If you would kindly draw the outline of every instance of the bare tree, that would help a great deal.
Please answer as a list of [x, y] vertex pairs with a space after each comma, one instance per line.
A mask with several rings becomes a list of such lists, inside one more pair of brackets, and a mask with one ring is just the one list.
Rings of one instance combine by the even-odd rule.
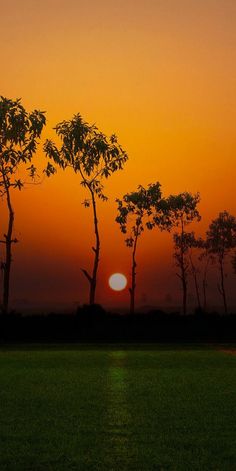
[[[51, 140], [47, 140], [44, 147], [47, 156], [53, 160], [53, 162], [63, 169], [70, 168], [79, 175], [81, 185], [88, 191], [89, 197], [82, 203], [87, 207], [92, 206], [95, 238], [95, 244], [92, 248], [94, 255], [92, 272], [90, 273], [85, 269], [81, 269], [89, 283], [90, 288], [89, 293], [89, 303], [94, 304], [95, 300], [100, 252], [101, 245], [97, 209], [97, 198], [103, 201], [107, 200], [104, 191], [103, 181], [109, 177], [116, 171], [122, 169], [128, 158], [126, 153], [119, 144], [115, 135], [107, 138], [95, 125], [91, 125], [84, 121], [80, 114], [75, 114], [71, 120], [62, 122], [56, 125], [55, 130], [62, 142], [60, 149]], [[47, 171], [48, 175], [55, 172], [55, 168], [52, 164], [48, 164]]]
[[[37, 110], [28, 113], [23, 106], [20, 99], [13, 100], [0, 96], [0, 195], [5, 198], [8, 212], [8, 226], [6, 234], [4, 234], [4, 240], [0, 240], [5, 246], [5, 259], [2, 263], [3, 275], [3, 292], [2, 309], [4, 313], [8, 313], [9, 302], [10, 280], [12, 257], [12, 244], [16, 243], [17, 239], [13, 237], [14, 219], [15, 215], [12, 200], [12, 189], [17, 189], [21, 190], [24, 186], [24, 182], [18, 178], [18, 172], [21, 166], [30, 163], [37, 149], [37, 139], [40, 138], [42, 130], [46, 122], [45, 113]], [[27, 169], [30, 177], [34, 178], [36, 174], [36, 167], [32, 164]]]

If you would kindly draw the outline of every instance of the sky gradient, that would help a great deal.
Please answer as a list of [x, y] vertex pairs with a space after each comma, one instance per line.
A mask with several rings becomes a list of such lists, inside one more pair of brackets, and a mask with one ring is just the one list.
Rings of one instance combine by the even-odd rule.
[[[64, 119], [70, 119], [74, 113], [80, 112], [86, 121], [94, 122], [106, 134], [116, 133], [129, 158], [124, 170], [111, 177], [105, 186], [109, 202], [99, 205], [99, 219], [101, 230], [101, 262], [99, 271], [98, 300], [107, 306], [128, 304], [128, 292], [114, 293], [108, 287], [107, 280], [111, 273], [118, 271], [130, 276], [130, 251], [125, 247], [124, 238], [114, 220], [116, 216], [115, 198], [135, 189], [140, 184], [145, 185], [157, 181], [161, 182], [164, 195], [185, 191], [200, 192], [202, 221], [196, 226], [196, 233], [203, 235], [211, 219], [224, 209], [236, 215], [235, 189], [236, 109], [236, 4], [233, 0], [160, 0], [135, 1], [27, 0], [4, 2], [0, 0], [2, 41], [1, 54], [2, 66], [0, 94], [10, 98], [20, 97], [27, 110], [38, 108], [47, 111], [47, 124], [42, 141], [47, 137], [55, 138], [53, 126]], [[14, 193], [14, 205], [16, 214], [15, 233], [20, 242], [14, 249], [12, 304], [50, 306], [66, 305], [86, 302], [88, 295], [88, 285], [79, 268], [91, 267], [92, 213], [81, 205], [84, 195], [77, 177], [68, 172], [55, 175], [38, 186], [29, 186], [21, 193]], [[179, 299], [180, 288], [172, 258], [172, 236], [155, 232], [145, 233], [140, 242], [138, 257], [137, 304], [163, 304], [168, 299]], [[40, 148], [36, 160], [42, 168], [44, 158]], [[212, 303], [216, 286], [212, 281]], [[221, 302], [217, 293], [215, 303]], [[231, 303], [236, 303], [236, 298], [231, 297]]]

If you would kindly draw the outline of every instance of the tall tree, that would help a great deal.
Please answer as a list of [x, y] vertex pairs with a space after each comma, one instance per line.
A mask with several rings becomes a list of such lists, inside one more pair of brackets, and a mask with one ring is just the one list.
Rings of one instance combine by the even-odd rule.
[[174, 257], [179, 271], [177, 274], [181, 281], [183, 294], [182, 300], [183, 312], [184, 316], [187, 312], [187, 302], [188, 282], [189, 260], [188, 256], [189, 254], [189, 248], [192, 241], [192, 234], [186, 233], [186, 226], [195, 221], [200, 221], [201, 218], [197, 206], [199, 204], [200, 198], [199, 192], [194, 195], [188, 192], [184, 192], [177, 195], [170, 195], [167, 199], [167, 206], [169, 209], [169, 217], [172, 227], [179, 227], [180, 231], [173, 234], [175, 248]]
[[[12, 257], [12, 244], [16, 243], [17, 239], [13, 237], [14, 219], [14, 210], [12, 202], [12, 189], [16, 188], [20, 190], [24, 187], [24, 183], [21, 179], [17, 178], [20, 166], [31, 163], [33, 157], [37, 149], [37, 140], [40, 136], [43, 128], [46, 122], [45, 113], [37, 110], [28, 113], [23, 106], [20, 99], [13, 100], [0, 96], [0, 195], [5, 198], [8, 212], [8, 226], [6, 234], [4, 234], [4, 240], [0, 241], [5, 245], [5, 259], [2, 264], [3, 274], [3, 290], [2, 309], [4, 313], [8, 313], [9, 300], [10, 280]], [[36, 168], [32, 163], [27, 169], [31, 177], [34, 178], [36, 173]]]
[[[192, 230], [192, 232], [184, 232], [183, 234], [175, 233], [173, 237], [174, 239], [174, 248], [175, 246], [174, 256], [176, 263], [177, 267], [180, 268], [180, 275], [178, 272], [177, 276], [184, 280], [184, 286], [183, 291], [187, 290], [188, 282], [188, 275], [191, 274], [193, 279], [196, 296], [198, 310], [201, 311], [202, 307], [200, 291], [199, 280], [199, 274], [200, 270], [196, 260], [195, 252], [203, 247], [203, 242], [201, 238], [196, 238], [195, 234]], [[186, 297], [187, 299], [187, 292]], [[197, 258], [200, 259], [200, 257]]]
[[[61, 147], [58, 148], [53, 141], [47, 140], [44, 147], [47, 156], [56, 164], [64, 170], [70, 167], [80, 178], [80, 183], [88, 192], [89, 198], [84, 201], [85, 208], [92, 206], [95, 238], [95, 244], [92, 248], [94, 255], [92, 272], [88, 273], [87, 269], [81, 269], [89, 283], [90, 288], [89, 293], [89, 303], [94, 304], [95, 300], [100, 252], [100, 238], [97, 208], [97, 198], [105, 202], [107, 198], [104, 193], [104, 188], [103, 181], [109, 177], [115, 172], [122, 169], [128, 158], [126, 153], [119, 144], [115, 135], [108, 137], [97, 129], [95, 125], [91, 125], [84, 121], [80, 114], [75, 114], [71, 120], [62, 122], [56, 125], [55, 130], [62, 142]], [[50, 163], [47, 168], [47, 174], [54, 173], [56, 168]]]
[[116, 221], [120, 226], [121, 232], [125, 234], [129, 231], [129, 237], [125, 239], [125, 242], [128, 247], [132, 249], [131, 283], [129, 288], [130, 296], [130, 313], [133, 314], [135, 309], [136, 277], [137, 261], [136, 262], [138, 241], [145, 228], [151, 229], [156, 225], [153, 218], [155, 213], [157, 218], [157, 213], [158, 203], [161, 204], [162, 199], [161, 186], [159, 182], [155, 183], [150, 185], [146, 188], [140, 185], [137, 190], [137, 191], [125, 194], [121, 200], [117, 198], [118, 208], [118, 216], [116, 217]]
[[194, 252], [200, 248], [200, 243], [199, 239], [196, 238], [194, 232], [190, 232], [191, 235], [189, 239], [189, 256], [190, 268], [191, 272], [194, 282], [195, 291], [196, 295], [198, 310], [201, 311], [202, 307], [200, 292], [199, 283], [199, 269], [194, 259]]
[[223, 299], [224, 310], [227, 315], [228, 311], [228, 307], [226, 291], [225, 282], [225, 263], [227, 255], [236, 247], [236, 218], [232, 215], [226, 211], [222, 211], [224, 212], [219, 213], [218, 217], [211, 223], [207, 232], [207, 236], [206, 240], [209, 253], [217, 260], [219, 269], [219, 280], [218, 289]]

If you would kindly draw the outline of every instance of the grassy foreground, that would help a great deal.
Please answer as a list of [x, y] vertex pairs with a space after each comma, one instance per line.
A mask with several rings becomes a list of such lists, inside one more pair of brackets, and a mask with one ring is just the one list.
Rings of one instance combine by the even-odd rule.
[[0, 352], [0, 471], [104, 471], [142, 471], [179, 470], [190, 471], [236, 471], [236, 356], [206, 348], [194, 349], [151, 347], [147, 348], [105, 347], [96, 348], [60, 347], [34, 347], [23, 350], [2, 348]]

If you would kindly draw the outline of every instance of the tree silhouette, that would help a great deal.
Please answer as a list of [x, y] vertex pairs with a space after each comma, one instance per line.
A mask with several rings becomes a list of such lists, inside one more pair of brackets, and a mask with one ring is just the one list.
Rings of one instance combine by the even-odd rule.
[[129, 237], [125, 239], [126, 246], [132, 249], [132, 258], [131, 281], [131, 285], [129, 289], [130, 295], [130, 313], [133, 314], [135, 309], [136, 276], [137, 261], [136, 260], [138, 240], [145, 228], [151, 229], [156, 225], [153, 219], [154, 213], [157, 210], [158, 202], [161, 203], [161, 186], [159, 182], [154, 183], [145, 188], [139, 184], [137, 191], [125, 194], [121, 200], [117, 198], [118, 208], [118, 216], [116, 217], [116, 221], [120, 226], [121, 232], [125, 234], [129, 231]]
[[[90, 304], [95, 304], [95, 299], [100, 251], [100, 238], [97, 211], [97, 198], [103, 201], [107, 200], [104, 191], [103, 180], [108, 178], [112, 173], [123, 168], [124, 164], [128, 158], [126, 153], [119, 144], [115, 135], [108, 137], [98, 130], [94, 124], [90, 125], [84, 121], [80, 114], [75, 114], [71, 120], [62, 122], [56, 125], [55, 130], [62, 142], [60, 149], [51, 140], [47, 140], [44, 147], [47, 156], [53, 160], [56, 164], [64, 170], [68, 167], [73, 169], [74, 172], [80, 176], [80, 184], [88, 190], [89, 196], [83, 203], [86, 208], [92, 206], [95, 237], [95, 245], [92, 249], [94, 253], [93, 267], [91, 275], [85, 268], [81, 270], [90, 284], [89, 301]], [[46, 171], [48, 175], [55, 172], [55, 167], [49, 163]]]
[[218, 261], [220, 280], [218, 285], [218, 289], [223, 299], [224, 309], [225, 313], [228, 314], [228, 309], [226, 292], [225, 285], [225, 261], [227, 256], [236, 246], [236, 218], [228, 213], [227, 211], [222, 211], [216, 219], [212, 221], [207, 232], [207, 236], [206, 240], [209, 253]]
[[185, 231], [185, 227], [195, 220], [199, 222], [201, 218], [197, 206], [200, 200], [200, 196], [199, 193], [193, 195], [188, 192], [184, 192], [177, 195], [170, 195], [166, 200], [167, 207], [169, 208], [169, 218], [171, 226], [180, 228], [180, 232], [173, 235], [175, 251], [174, 252], [174, 257], [179, 271], [177, 274], [181, 281], [183, 293], [182, 305], [183, 307], [183, 314], [185, 315], [187, 311], [187, 294], [188, 282], [189, 260], [188, 256], [190, 247], [193, 242], [193, 234]]
[[[186, 259], [185, 261], [186, 273], [186, 278], [189, 270], [193, 278], [196, 296], [198, 310], [201, 311], [202, 307], [201, 300], [199, 284], [199, 269], [196, 263], [194, 255], [194, 251], [201, 249], [203, 242], [201, 238], [196, 238], [195, 234], [192, 230], [192, 232], [184, 232], [184, 247]], [[181, 235], [175, 233], [174, 238], [176, 249], [174, 256], [181, 264], [182, 260], [178, 260], [182, 243]]]
[[187, 300], [187, 289], [188, 283], [187, 283], [189, 268], [189, 260], [188, 256], [189, 246], [189, 233], [183, 232], [180, 233], [182, 234], [174, 233], [173, 237], [174, 243], [174, 257], [177, 268], [179, 268], [180, 272], [179, 274], [177, 271], [177, 275], [180, 279], [182, 283], [183, 293], [183, 313], [186, 314]]
[[[37, 149], [37, 140], [40, 136], [46, 121], [44, 112], [36, 110], [32, 112], [28, 113], [23, 106], [20, 99], [13, 100], [0, 96], [0, 195], [6, 199], [8, 214], [8, 229], [1, 243], [5, 245], [5, 259], [2, 264], [3, 274], [3, 292], [2, 309], [4, 313], [8, 313], [11, 265], [12, 261], [12, 244], [17, 242], [17, 238], [13, 238], [14, 212], [11, 195], [11, 189], [17, 189], [21, 190], [24, 186], [24, 182], [16, 176], [21, 165], [31, 163], [33, 156]], [[36, 167], [32, 164], [27, 169], [30, 177], [34, 178], [36, 174]]]
[[206, 239], [199, 238], [197, 242], [198, 246], [198, 247], [201, 251], [200, 256], [199, 254], [199, 259], [203, 264], [202, 286], [203, 292], [203, 309], [205, 313], [207, 309], [207, 288], [208, 284], [207, 282], [210, 265], [212, 265], [215, 261], [213, 256], [210, 252], [209, 249], [209, 245]]
[[196, 265], [194, 258], [193, 252], [197, 250], [202, 246], [200, 246], [201, 242], [200, 239], [197, 239], [194, 232], [190, 232], [191, 235], [189, 239], [189, 256], [190, 268], [191, 272], [194, 282], [195, 289], [197, 301], [198, 309], [200, 311], [202, 310], [202, 306], [200, 293], [199, 282], [199, 269]]

